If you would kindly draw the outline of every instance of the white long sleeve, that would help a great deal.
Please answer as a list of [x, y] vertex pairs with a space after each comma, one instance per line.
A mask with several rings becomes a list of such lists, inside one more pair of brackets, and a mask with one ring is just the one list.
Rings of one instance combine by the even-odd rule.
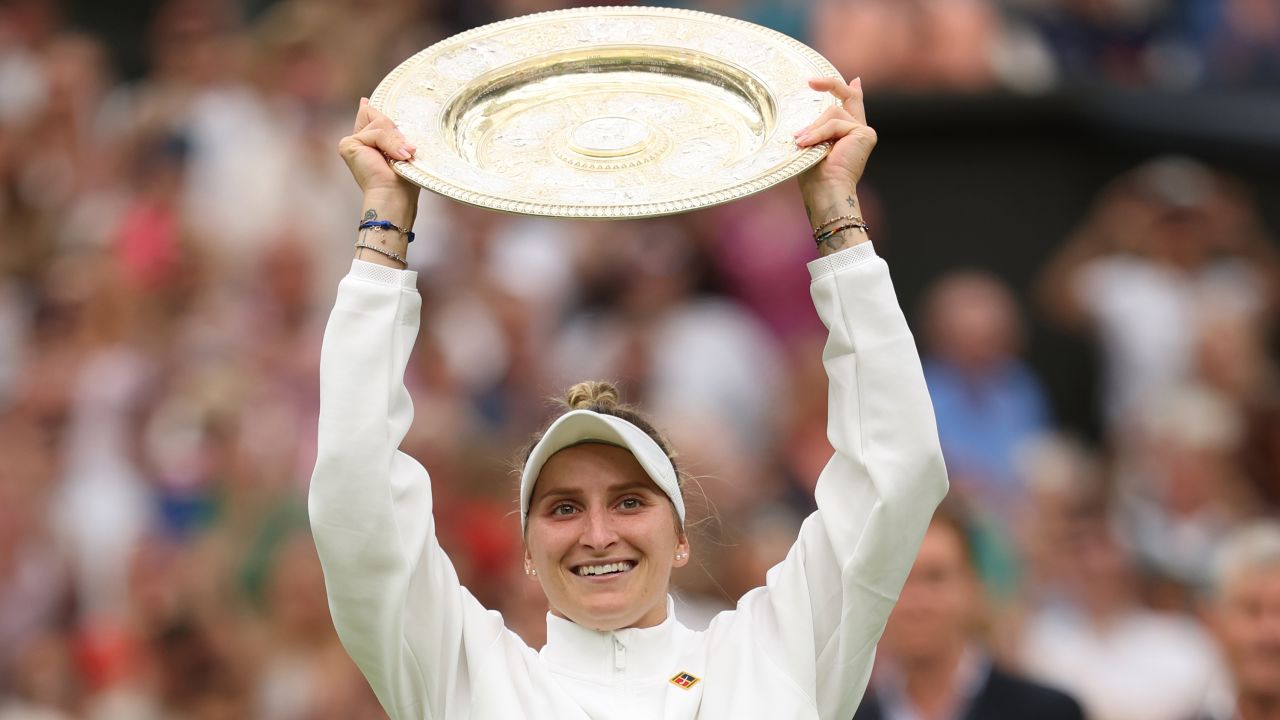
[[931, 404], [914, 340], [900, 309], [884, 261], [874, 255], [871, 243], [865, 243], [810, 263], [811, 296], [829, 335], [822, 357], [829, 378], [827, 435], [835, 453], [820, 475], [815, 491], [818, 510], [806, 520], [788, 557], [768, 573], [766, 586], [745, 595], [730, 623], [749, 623], [762, 655], [774, 658], [812, 699], [820, 718], [849, 718], [856, 710], [871, 670], [875, 646], [910, 569], [934, 509], [947, 492], [948, 485]]
[[453, 566], [436, 541], [430, 481], [421, 464], [397, 450], [412, 422], [413, 408], [402, 378], [418, 331], [421, 300], [415, 286], [416, 274], [357, 261], [341, 283], [322, 347], [318, 455], [310, 489], [309, 510], [313, 533], [324, 569], [330, 607], [339, 636], [389, 714], [395, 718], [442, 718], [469, 693], [468, 665], [458, 660], [469, 646], [487, 647], [506, 632], [499, 617], [489, 615], [459, 583]]

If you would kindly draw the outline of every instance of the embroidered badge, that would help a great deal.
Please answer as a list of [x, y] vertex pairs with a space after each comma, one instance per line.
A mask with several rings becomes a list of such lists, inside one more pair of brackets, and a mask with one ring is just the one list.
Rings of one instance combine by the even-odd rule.
[[686, 672], [680, 672], [671, 678], [670, 682], [682, 688], [687, 690], [691, 688], [699, 682], [700, 678], [694, 676]]

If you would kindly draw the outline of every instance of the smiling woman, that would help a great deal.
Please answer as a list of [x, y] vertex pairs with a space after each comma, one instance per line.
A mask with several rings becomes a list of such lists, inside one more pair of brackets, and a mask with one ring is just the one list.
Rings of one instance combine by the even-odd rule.
[[684, 503], [680, 481], [665, 440], [635, 411], [618, 405], [617, 389], [607, 383], [586, 381], [569, 389], [565, 402], [570, 411], [556, 420], [529, 450], [521, 480], [521, 512], [525, 533], [526, 573], [538, 576], [554, 615], [595, 630], [657, 626], [667, 617], [666, 597], [672, 568], [687, 565], [690, 547], [684, 529]]
[[851, 718], [866, 687], [877, 642], [947, 481], [919, 358], [884, 264], [868, 240], [855, 189], [876, 138], [865, 122], [861, 85], [819, 77], [808, 84], [841, 100], [796, 134], [799, 147], [834, 142], [826, 158], [799, 178], [820, 256], [809, 264], [812, 300], [830, 335], [822, 357], [829, 379], [827, 436], [836, 451], [815, 485], [816, 511], [806, 520], [788, 557], [768, 572], [765, 585], [749, 592], [698, 633], [675, 619], [669, 592], [671, 570], [690, 560], [680, 479], [668, 445], [641, 416], [617, 403], [617, 392], [604, 383], [585, 383], [569, 390], [565, 409], [533, 443], [522, 468], [520, 498], [527, 570], [542, 586], [550, 603], [545, 647], [533, 651], [465, 589], [436, 539], [430, 478], [421, 464], [398, 450], [413, 417], [403, 378], [418, 328], [421, 300], [406, 259], [419, 189], [395, 175], [386, 161], [415, 153], [389, 119], [362, 102], [353, 133], [338, 145], [366, 199], [352, 271], [342, 280], [323, 344], [318, 450], [310, 494], [310, 516], [336, 629], [392, 718], [577, 720], [654, 719], [814, 720]]

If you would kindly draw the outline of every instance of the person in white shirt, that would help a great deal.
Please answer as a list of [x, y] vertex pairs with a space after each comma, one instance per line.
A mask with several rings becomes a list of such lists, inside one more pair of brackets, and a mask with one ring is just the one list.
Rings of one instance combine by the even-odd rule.
[[634, 416], [618, 411], [607, 387], [578, 386], [571, 405], [536, 441], [522, 472], [520, 495], [527, 572], [539, 581], [549, 600], [547, 644], [538, 652], [528, 646], [464, 588], [435, 537], [431, 488], [426, 469], [398, 449], [414, 412], [402, 379], [418, 327], [421, 301], [405, 256], [419, 191], [392, 172], [385, 157], [407, 159], [414, 151], [388, 118], [362, 102], [353, 132], [338, 145], [364, 195], [365, 219], [392, 225], [361, 232], [351, 272], [342, 280], [323, 343], [318, 450], [310, 491], [310, 516], [337, 633], [392, 718], [611, 720], [628, 718], [785, 719], [850, 718], [863, 695], [879, 638], [933, 512], [949, 486], [916, 347], [896, 299], [886, 265], [872, 250], [856, 199], [856, 186], [877, 136], [866, 123], [860, 82], [825, 77], [809, 81], [813, 90], [832, 93], [841, 100], [796, 137], [800, 147], [832, 141], [831, 153], [799, 179], [821, 257], [810, 263], [812, 299], [830, 334], [822, 358], [829, 377], [828, 436], [836, 452], [816, 483], [816, 510], [805, 522], [788, 557], [768, 572], [765, 586], [744, 594], [735, 609], [719, 614], [705, 631], [695, 632], [677, 622], [668, 593], [671, 569], [690, 560], [679, 476], [661, 439]]

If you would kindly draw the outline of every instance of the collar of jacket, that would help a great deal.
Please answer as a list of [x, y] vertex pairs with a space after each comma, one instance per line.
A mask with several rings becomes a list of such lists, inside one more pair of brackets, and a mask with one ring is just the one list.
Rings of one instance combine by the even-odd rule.
[[556, 672], [599, 680], [614, 680], [623, 678], [646, 679], [666, 676], [679, 658], [683, 636], [692, 633], [676, 620], [673, 599], [667, 596], [667, 617], [661, 624], [648, 628], [628, 628], [615, 631], [595, 631], [548, 613], [547, 618], [547, 642], [540, 652], [543, 661]]

